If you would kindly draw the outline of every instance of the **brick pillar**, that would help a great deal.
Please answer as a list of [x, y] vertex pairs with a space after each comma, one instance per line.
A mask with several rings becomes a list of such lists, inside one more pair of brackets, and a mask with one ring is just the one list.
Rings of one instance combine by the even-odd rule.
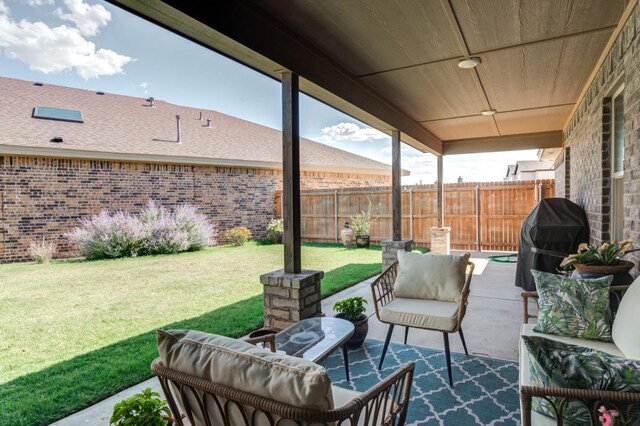
[[431, 227], [431, 253], [436, 254], [450, 254], [450, 235], [451, 227]]
[[324, 275], [323, 271], [303, 270], [298, 274], [289, 274], [282, 269], [270, 273], [261, 275], [260, 279], [264, 292], [264, 326], [268, 328], [283, 329], [300, 320], [321, 315], [321, 295], [320, 288], [322, 279]]
[[389, 266], [395, 261], [397, 260], [397, 252], [402, 250], [404, 251], [411, 252], [413, 240], [401, 240], [397, 241], [391, 240], [381, 240], [382, 252], [382, 268], [383, 270]]

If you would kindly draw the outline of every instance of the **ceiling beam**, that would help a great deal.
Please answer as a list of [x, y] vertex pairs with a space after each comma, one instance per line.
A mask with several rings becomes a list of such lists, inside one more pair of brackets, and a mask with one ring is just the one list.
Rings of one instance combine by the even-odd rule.
[[[199, 2], [172, 0], [108, 0], [109, 2], [133, 13], [278, 80], [283, 67], [301, 76], [300, 88], [313, 97], [387, 133], [394, 129], [402, 132], [404, 141], [419, 149], [437, 154], [442, 154], [442, 143], [437, 137], [384, 97], [363, 83], [341, 66], [269, 15], [255, 2], [244, 0], [217, 2], [212, 10], [203, 8]], [[341, 98], [344, 102], [336, 102], [336, 97]]]
[[443, 154], [448, 155], [465, 154], [519, 150], [532, 149], [540, 149], [562, 147], [562, 131], [554, 131], [556, 132], [533, 133], [527, 134], [467, 139], [443, 142]]

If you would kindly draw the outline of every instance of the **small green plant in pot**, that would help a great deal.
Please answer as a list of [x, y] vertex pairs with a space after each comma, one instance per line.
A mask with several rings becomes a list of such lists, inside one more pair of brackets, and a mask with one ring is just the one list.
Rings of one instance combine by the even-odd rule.
[[147, 388], [127, 399], [121, 401], [114, 406], [114, 410], [109, 425], [118, 426], [171, 426], [173, 423], [171, 412], [167, 406], [167, 401], [160, 399], [160, 394], [151, 390], [151, 388]]
[[268, 238], [275, 244], [279, 244], [282, 243], [283, 234], [284, 230], [284, 226], [283, 219], [276, 219], [274, 218], [269, 221], [266, 229]]
[[336, 302], [333, 307], [333, 310], [338, 313], [335, 317], [347, 320], [353, 323], [355, 328], [353, 336], [347, 341], [347, 346], [353, 348], [361, 346], [366, 338], [368, 331], [368, 317], [364, 312], [366, 311], [366, 307], [364, 306], [367, 302], [363, 297], [352, 297]]
[[360, 248], [368, 248], [370, 245], [370, 228], [372, 223], [377, 219], [380, 206], [379, 204], [375, 206], [370, 202], [366, 211], [363, 210], [356, 215], [350, 218], [351, 226], [355, 234], [356, 240], [356, 245]]

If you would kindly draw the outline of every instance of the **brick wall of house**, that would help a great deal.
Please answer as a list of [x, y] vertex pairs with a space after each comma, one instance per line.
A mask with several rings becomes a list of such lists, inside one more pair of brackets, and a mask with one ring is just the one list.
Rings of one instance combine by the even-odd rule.
[[[600, 243], [610, 239], [611, 182], [610, 131], [611, 96], [620, 85], [624, 83], [624, 137], [625, 141], [624, 176], [624, 234], [633, 240], [635, 246], [640, 248], [640, 7], [636, 5], [582, 101], [576, 110], [564, 132], [564, 146], [570, 148], [570, 158], [568, 162], [569, 176], [567, 183], [569, 188], [569, 198], [586, 209], [591, 228], [591, 239], [593, 243]], [[640, 264], [640, 258], [635, 252], [627, 258]], [[559, 180], [558, 173], [566, 173], [558, 168], [555, 181]], [[636, 276], [640, 273], [637, 266], [634, 272]]]
[[[264, 237], [267, 220], [275, 216], [275, 192], [281, 188], [281, 171], [270, 170], [165, 164], [7, 156], [0, 156], [0, 262], [22, 260], [28, 257], [28, 246], [33, 240], [58, 238], [60, 255], [69, 255], [71, 248], [63, 235], [77, 225], [80, 219], [99, 212], [103, 209], [139, 211], [151, 198], [166, 206], [188, 203], [198, 206], [215, 224], [220, 233], [235, 226], [248, 226], [257, 237]], [[390, 176], [302, 172], [302, 189], [319, 189], [341, 187], [389, 186]]]

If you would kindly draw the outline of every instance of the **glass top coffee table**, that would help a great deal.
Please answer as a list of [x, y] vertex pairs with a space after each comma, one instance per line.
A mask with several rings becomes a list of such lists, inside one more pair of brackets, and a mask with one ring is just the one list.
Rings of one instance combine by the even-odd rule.
[[349, 321], [337, 318], [316, 317], [303, 320], [281, 331], [275, 335], [275, 342], [276, 352], [301, 358], [318, 363], [325, 359], [340, 346], [342, 348], [347, 381], [349, 381], [348, 353], [346, 343], [354, 332], [354, 325]]

